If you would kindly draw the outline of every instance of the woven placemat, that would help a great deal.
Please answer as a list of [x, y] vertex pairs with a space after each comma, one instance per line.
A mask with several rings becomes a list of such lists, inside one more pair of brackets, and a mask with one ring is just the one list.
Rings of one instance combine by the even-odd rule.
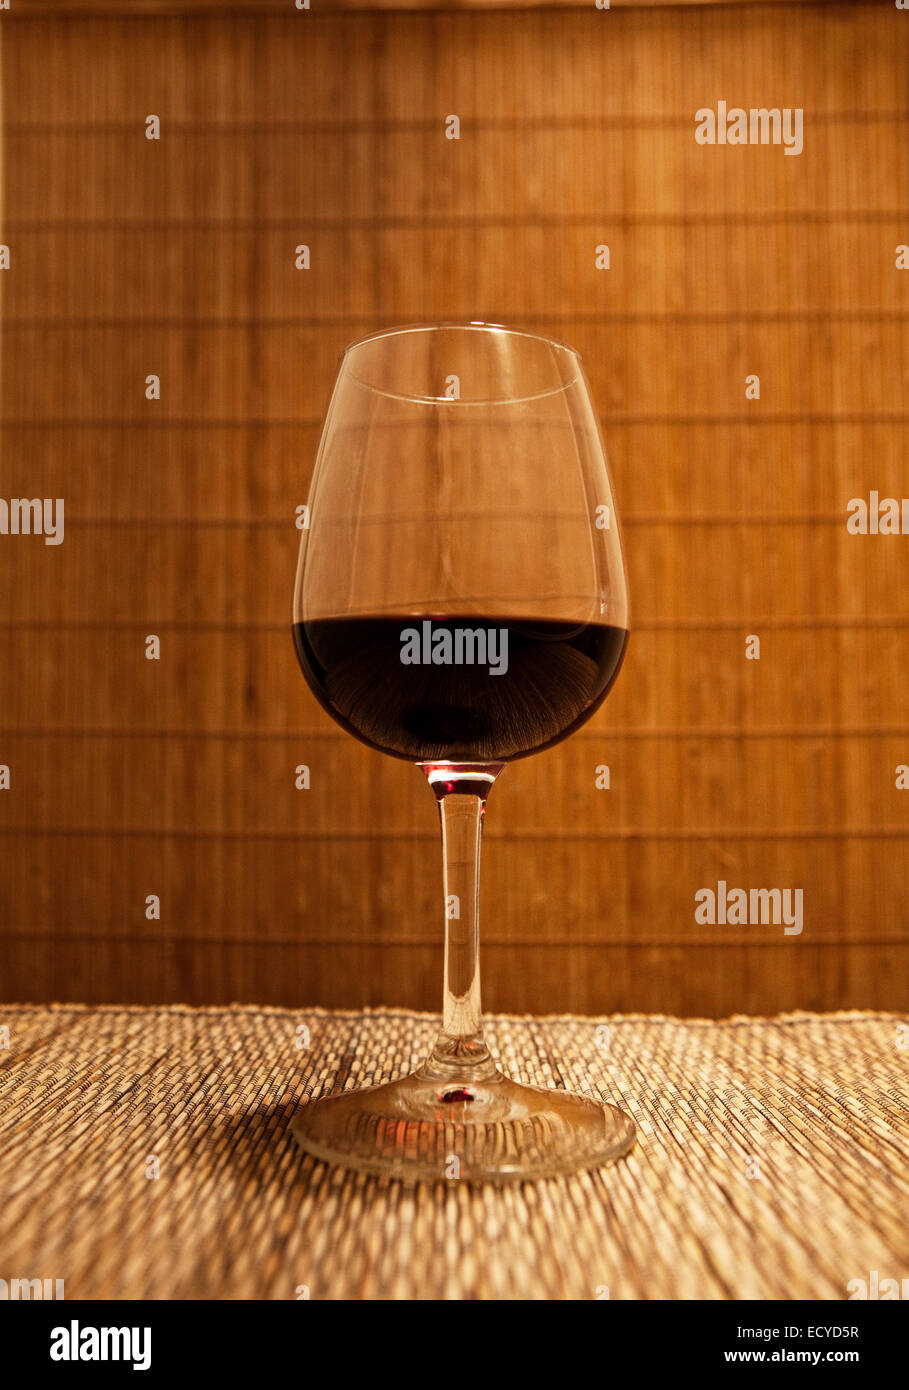
[[442, 1183], [414, 1187], [328, 1168], [302, 1155], [287, 1130], [301, 1097], [387, 1080], [418, 1065], [433, 1039], [437, 1018], [392, 1009], [353, 1014], [254, 1008], [107, 1008], [0, 1006], [0, 1027], [9, 1027], [9, 1049], [0, 1051], [0, 1278], [64, 1278], [66, 1298], [559, 1299], [846, 1298], [849, 1280], [909, 1276], [908, 1029], [897, 1016], [851, 1014], [709, 1021], [630, 1016], [607, 1019], [491, 1017], [486, 1035], [505, 1068], [521, 1081], [566, 1087], [623, 1104], [638, 1122], [638, 1143], [629, 1157], [602, 1171], [497, 1189]]

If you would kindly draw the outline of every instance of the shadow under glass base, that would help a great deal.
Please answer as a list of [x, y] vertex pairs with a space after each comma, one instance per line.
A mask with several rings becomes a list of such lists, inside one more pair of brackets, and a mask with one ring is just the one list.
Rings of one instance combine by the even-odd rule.
[[626, 1153], [634, 1144], [635, 1126], [631, 1118], [615, 1106], [586, 1099], [566, 1091], [543, 1089], [516, 1083], [490, 1065], [480, 1080], [442, 1081], [429, 1064], [413, 1075], [380, 1086], [309, 1102], [296, 1112], [291, 1128], [302, 1148], [316, 1158], [351, 1169], [413, 1181], [455, 1179], [477, 1182], [506, 1182], [567, 1174], [608, 1164]]

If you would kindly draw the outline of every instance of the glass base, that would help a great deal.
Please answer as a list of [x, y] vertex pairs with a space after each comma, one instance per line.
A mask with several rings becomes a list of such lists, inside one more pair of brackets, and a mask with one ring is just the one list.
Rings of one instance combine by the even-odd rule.
[[621, 1109], [567, 1092], [518, 1084], [491, 1066], [478, 1078], [440, 1081], [431, 1062], [411, 1076], [373, 1088], [312, 1101], [296, 1112], [291, 1129], [304, 1150], [319, 1159], [351, 1169], [412, 1181], [461, 1180], [472, 1182], [508, 1182], [552, 1176], [601, 1167], [624, 1155], [634, 1144], [635, 1125]]

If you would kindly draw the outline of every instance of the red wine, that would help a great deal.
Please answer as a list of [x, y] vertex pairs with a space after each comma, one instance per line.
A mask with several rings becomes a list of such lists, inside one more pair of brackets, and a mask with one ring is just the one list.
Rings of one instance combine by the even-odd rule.
[[456, 616], [425, 618], [405, 615], [324, 619], [294, 624], [294, 644], [307, 681], [326, 710], [347, 730], [372, 747], [414, 762], [445, 760], [469, 762], [508, 761], [539, 751], [571, 734], [600, 705], [620, 669], [627, 641], [626, 629], [600, 623], [576, 624], [546, 620]]

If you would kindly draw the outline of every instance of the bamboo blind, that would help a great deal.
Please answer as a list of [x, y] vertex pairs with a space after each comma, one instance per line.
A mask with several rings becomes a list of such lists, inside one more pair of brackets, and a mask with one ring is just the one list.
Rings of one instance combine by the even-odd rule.
[[[484, 866], [484, 996], [498, 1010], [725, 1012], [905, 1005], [908, 795], [895, 787], [895, 766], [909, 760], [907, 538], [848, 536], [844, 513], [850, 497], [906, 493], [908, 275], [895, 269], [895, 247], [909, 240], [909, 16], [886, 4], [681, 9], [111, 17], [2, 15], [4, 232], [13, 260], [2, 280], [2, 497], [65, 497], [65, 543], [0, 536], [0, 759], [12, 776], [0, 797], [2, 992], [5, 998], [437, 1006], [440, 967], [440, 861], [432, 797], [414, 769], [361, 748], [320, 713], [296, 669], [288, 627], [301, 504], [338, 355], [348, 340], [390, 322], [485, 318], [549, 332], [581, 349], [602, 414], [628, 550], [634, 629], [624, 673], [602, 711], [566, 745], [508, 769], [490, 800]], [[805, 150], [697, 146], [693, 112], [717, 103], [804, 108]], [[724, 879], [730, 886], [803, 888], [805, 931], [696, 924], [693, 894]], [[312, 246], [311, 270], [294, 269], [296, 244]], [[447, 114], [460, 115], [461, 140], [444, 139]], [[745, 399], [747, 374], [760, 374], [761, 400]], [[761, 636], [761, 660], [745, 660], [747, 635]], [[146, 115], [161, 117], [161, 140], [145, 139]], [[161, 401], [145, 399], [147, 375], [160, 375]], [[297, 764], [311, 766], [311, 789], [295, 789]], [[161, 660], [145, 660], [147, 635], [160, 636]], [[606, 243], [612, 268], [595, 269], [595, 247]], [[612, 788], [596, 789], [595, 768], [606, 763]], [[160, 921], [145, 917], [149, 894], [161, 898]]]

